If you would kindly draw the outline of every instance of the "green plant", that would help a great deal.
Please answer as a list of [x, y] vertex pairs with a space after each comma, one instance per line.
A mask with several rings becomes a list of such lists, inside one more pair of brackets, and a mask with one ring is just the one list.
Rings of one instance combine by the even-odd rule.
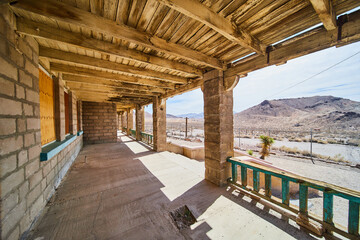
[[253, 150], [248, 150], [247, 153], [252, 156], [253, 154]]
[[260, 158], [263, 159], [270, 154], [270, 146], [274, 143], [274, 139], [268, 136], [261, 135], [260, 137], [262, 148], [260, 152], [261, 156]]

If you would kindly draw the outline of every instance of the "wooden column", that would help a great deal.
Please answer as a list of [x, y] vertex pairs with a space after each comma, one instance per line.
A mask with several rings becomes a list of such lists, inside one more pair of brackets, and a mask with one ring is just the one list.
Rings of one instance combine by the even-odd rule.
[[233, 91], [231, 90], [226, 91], [223, 82], [223, 72], [218, 70], [212, 70], [204, 75], [203, 98], [204, 96], [204, 118], [205, 140], [205, 179], [219, 186], [225, 185], [227, 182], [227, 178], [230, 177], [230, 165], [226, 161], [227, 156], [233, 156], [233, 101]]
[[138, 104], [136, 107], [136, 140], [139, 141], [141, 140], [141, 135], [143, 123], [144, 107]]
[[55, 110], [54, 108], [55, 114], [55, 122], [56, 140], [59, 141], [63, 141], [65, 138], [65, 115], [64, 94], [64, 82], [57, 77], [54, 77], [54, 90]]
[[141, 111], [142, 113], [142, 122], [141, 131], [144, 132], [145, 132], [145, 111], [143, 106]]
[[166, 103], [166, 99], [162, 99], [158, 97], [154, 97], [153, 100], [153, 132], [154, 150], [159, 152], [162, 151], [166, 151]]
[[123, 112], [121, 118], [121, 123], [122, 123], [121, 127], [124, 128], [122, 127], [127, 127], [126, 116], [127, 113], [125, 112]]

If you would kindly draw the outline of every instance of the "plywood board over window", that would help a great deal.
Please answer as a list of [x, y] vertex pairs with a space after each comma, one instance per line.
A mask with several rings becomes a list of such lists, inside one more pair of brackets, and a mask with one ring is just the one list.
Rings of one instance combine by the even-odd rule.
[[39, 84], [40, 106], [40, 113], [41, 135], [41, 144], [43, 145], [56, 140], [55, 129], [55, 125], [54, 102], [54, 88], [53, 79], [40, 69], [39, 70]]
[[66, 92], [64, 92], [64, 97], [65, 113], [65, 134], [69, 134], [70, 132], [70, 123], [69, 119], [70, 121], [69, 105], [69, 94]]

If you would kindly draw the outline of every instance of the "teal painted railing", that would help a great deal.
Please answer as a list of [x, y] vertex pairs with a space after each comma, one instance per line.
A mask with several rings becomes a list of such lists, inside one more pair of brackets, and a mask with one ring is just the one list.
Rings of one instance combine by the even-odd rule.
[[153, 145], [153, 135], [143, 132], [141, 132], [141, 137], [142, 139], [140, 140], [149, 145]]
[[134, 137], [135, 139], [136, 137], [136, 130], [130, 129], [130, 135]]
[[[240, 187], [275, 204], [287, 209], [301, 216], [305, 217], [304, 219], [309, 218], [322, 224], [322, 225], [326, 233], [336, 232], [350, 239], [359, 239], [359, 216], [360, 192], [319, 181], [307, 178], [301, 176], [258, 164], [229, 157], [227, 161], [231, 163], [232, 177], [231, 182]], [[348, 224], [347, 228], [333, 222], [333, 211], [334, 209], [333, 200], [334, 195], [349, 200]], [[310, 187], [319, 190], [323, 192], [323, 218], [308, 213], [308, 188]], [[282, 182], [282, 190], [281, 199], [278, 199], [272, 196], [271, 191], [271, 176], [280, 178]], [[299, 207], [290, 204], [289, 182], [299, 184]], [[259, 173], [265, 173], [265, 190], [264, 194], [259, 192], [260, 180]], [[253, 187], [248, 187], [247, 174], [248, 169], [253, 170]], [[239, 165], [241, 169], [241, 184], [237, 184], [238, 170]]]

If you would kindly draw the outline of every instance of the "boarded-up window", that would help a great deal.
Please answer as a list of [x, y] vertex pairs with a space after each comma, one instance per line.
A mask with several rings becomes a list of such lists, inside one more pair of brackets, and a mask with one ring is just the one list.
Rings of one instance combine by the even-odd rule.
[[54, 86], [52, 78], [47, 75], [46, 73], [39, 69], [39, 84], [40, 106], [40, 113], [41, 135], [41, 144], [43, 145], [56, 140], [55, 129], [55, 125], [54, 102]]
[[69, 94], [65, 92], [64, 93], [64, 97], [65, 113], [65, 134], [66, 134], [70, 133], [69, 122], [70, 124], [69, 117], [70, 117], [69, 110]]

